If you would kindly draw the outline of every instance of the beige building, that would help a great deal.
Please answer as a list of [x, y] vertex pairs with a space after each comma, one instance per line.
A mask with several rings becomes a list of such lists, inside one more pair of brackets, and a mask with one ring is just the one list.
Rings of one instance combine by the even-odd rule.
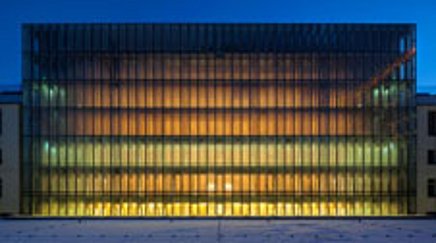
[[422, 94], [418, 94], [417, 97], [417, 171], [417, 210], [418, 214], [436, 214], [436, 95]]
[[0, 215], [18, 214], [20, 207], [20, 163], [21, 153], [20, 149], [21, 145], [21, 124], [21, 93], [15, 92], [1, 92], [0, 95]]

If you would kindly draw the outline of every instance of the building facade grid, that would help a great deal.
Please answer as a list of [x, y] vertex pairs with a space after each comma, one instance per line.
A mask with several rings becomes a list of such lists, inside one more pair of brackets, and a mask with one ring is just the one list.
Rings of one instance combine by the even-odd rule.
[[22, 212], [32, 215], [71, 216], [338, 216], [369, 215], [403, 215], [415, 212], [415, 126], [416, 42], [415, 25], [409, 24], [29, 24], [23, 26], [24, 146], [22, 195]]

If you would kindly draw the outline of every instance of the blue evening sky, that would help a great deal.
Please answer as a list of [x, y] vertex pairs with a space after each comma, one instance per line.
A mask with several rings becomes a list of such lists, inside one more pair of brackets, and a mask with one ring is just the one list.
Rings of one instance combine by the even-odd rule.
[[71, 1], [53, 0], [0, 0], [0, 85], [16, 85], [21, 83], [21, 43], [20, 27], [22, 23], [37, 22], [170, 22], [241, 22], [318, 23], [330, 22], [339, 23], [418, 23], [418, 91], [436, 91], [436, 0], [379, 0], [302, 0], [298, 1], [290, 0], [270, 0], [266, 1], [252, 0], [137, 0], [75, 0]]

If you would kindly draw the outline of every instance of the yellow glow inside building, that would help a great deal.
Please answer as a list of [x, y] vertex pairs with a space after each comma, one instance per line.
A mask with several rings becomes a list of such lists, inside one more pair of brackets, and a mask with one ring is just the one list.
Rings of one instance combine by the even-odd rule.
[[149, 216], [153, 217], [308, 216], [354, 216], [405, 215], [415, 212], [414, 122], [415, 72], [415, 26], [406, 24], [43, 24], [23, 25], [23, 69], [24, 103], [22, 210], [24, 214], [44, 216]]

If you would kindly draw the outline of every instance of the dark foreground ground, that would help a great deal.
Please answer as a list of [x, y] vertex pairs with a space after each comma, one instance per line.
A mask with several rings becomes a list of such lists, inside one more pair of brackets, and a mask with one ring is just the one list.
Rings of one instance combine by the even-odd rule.
[[0, 219], [0, 242], [135, 242], [248, 242], [252, 243], [259, 242], [330, 242], [334, 241], [347, 242], [412, 242], [417, 243], [436, 242], [436, 219], [307, 219], [251, 220], [231, 219], [198, 220], [194, 219], [174, 220], [161, 219], [157, 220], [147, 219], [84, 219], [80, 220], [76, 219]]

